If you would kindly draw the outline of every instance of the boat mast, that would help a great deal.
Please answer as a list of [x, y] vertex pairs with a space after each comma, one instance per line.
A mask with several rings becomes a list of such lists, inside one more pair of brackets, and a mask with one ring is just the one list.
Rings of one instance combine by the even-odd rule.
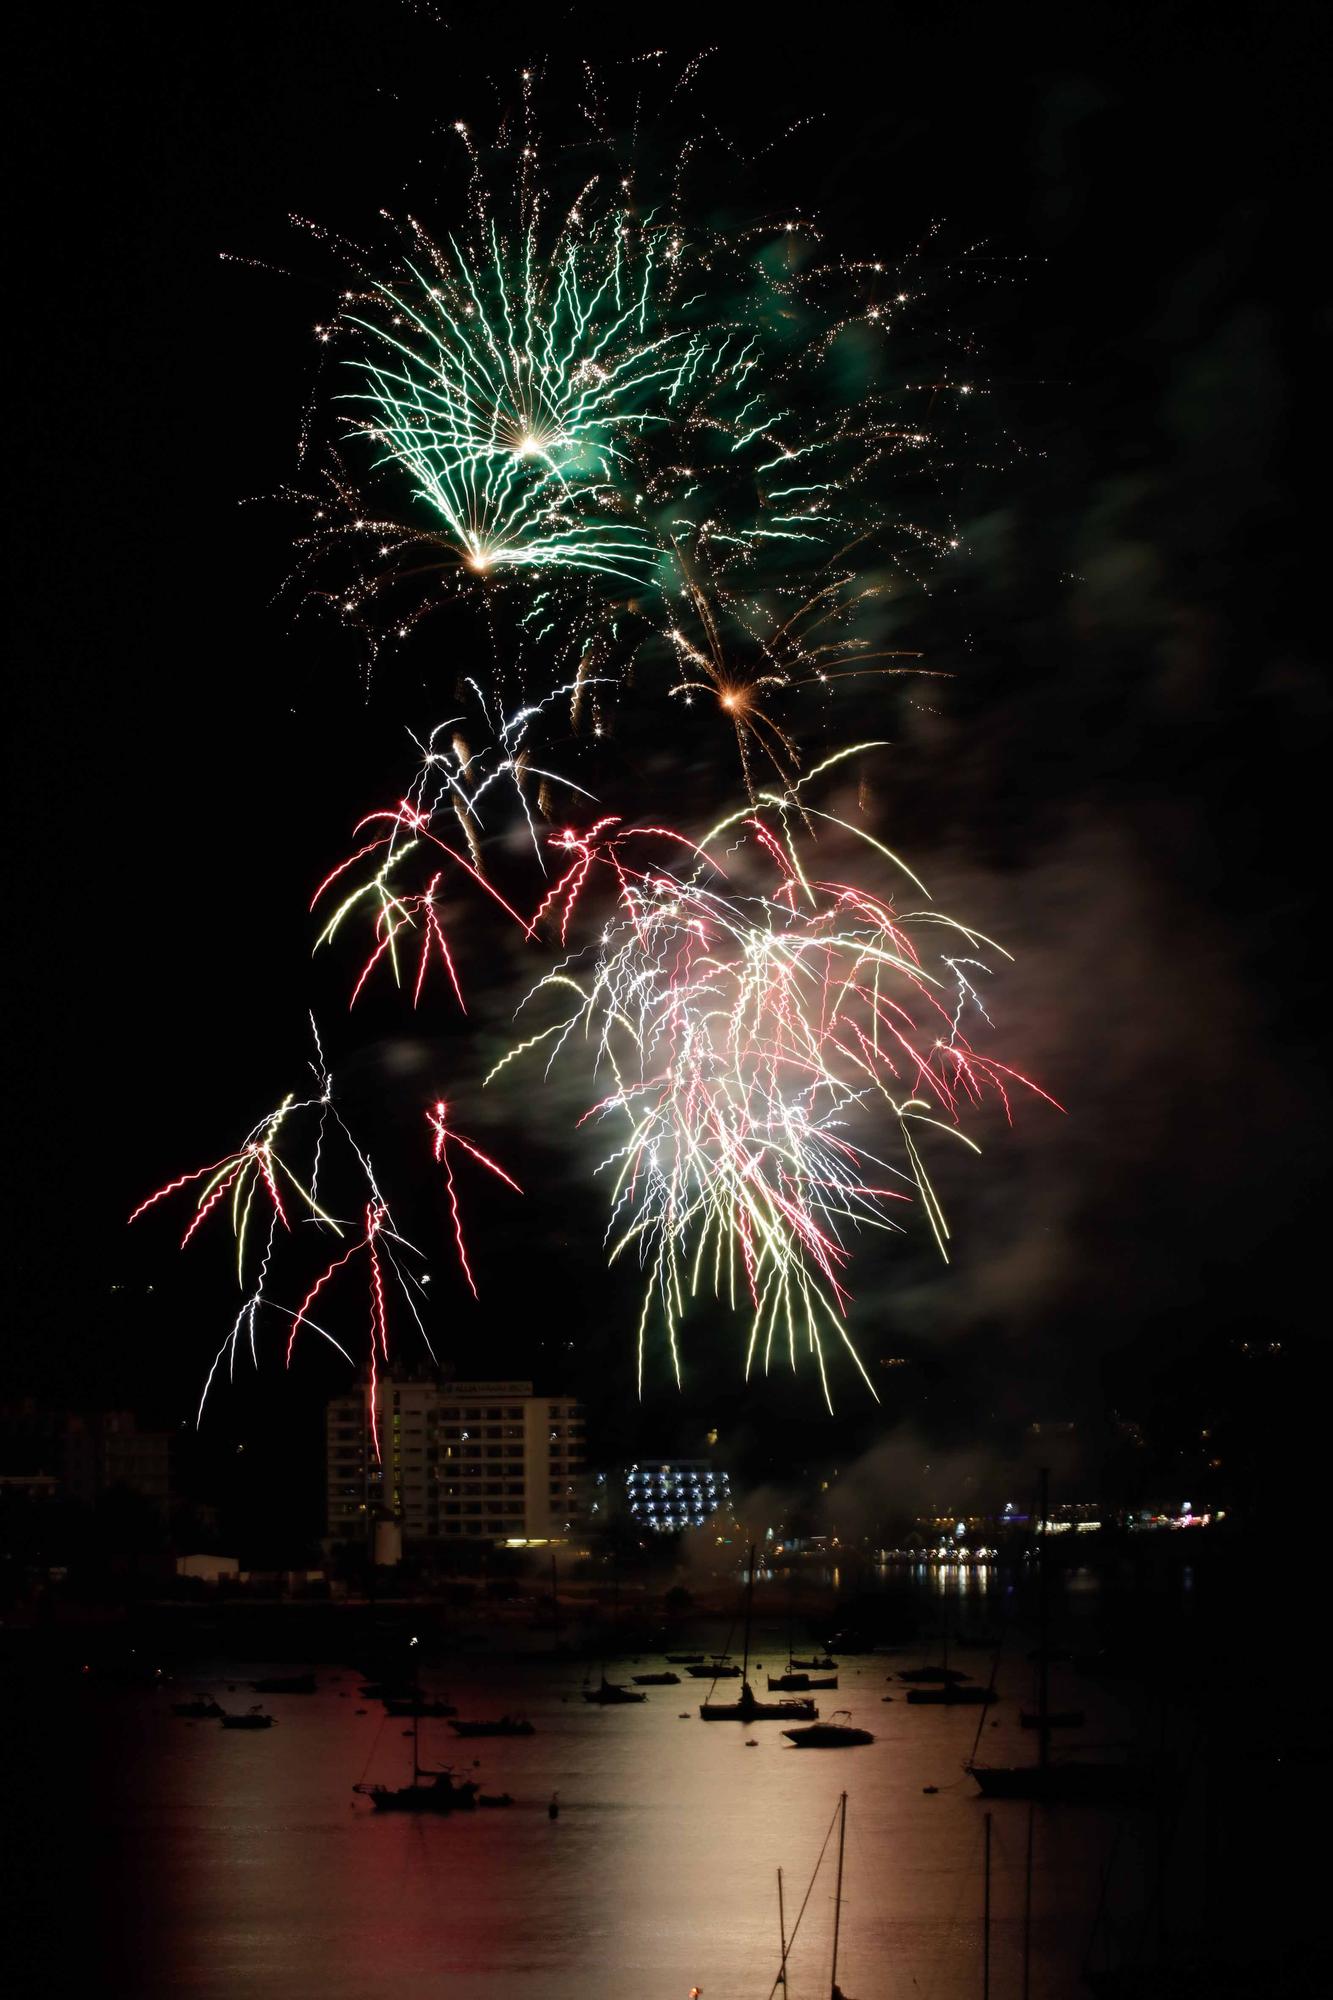
[[782, 1871], [780, 1867], [777, 1871], [777, 1879], [779, 1910], [781, 1957], [777, 1983], [782, 1985], [785, 1995], [787, 1983], [786, 1975], [787, 1945], [785, 1930], [785, 1919]]
[[420, 1713], [422, 1702], [419, 1664], [416, 1664], [412, 1682], [413, 1694], [413, 1716], [412, 1739], [413, 1761], [413, 1783], [414, 1787], [418, 1784], [420, 1775], [419, 1756], [419, 1735]]
[[1041, 1539], [1038, 1548], [1039, 1620], [1039, 1768], [1044, 1772], [1049, 1764], [1049, 1673], [1047, 1551], [1049, 1527], [1049, 1468], [1041, 1467], [1039, 1473], [1039, 1515], [1038, 1526]]
[[742, 1682], [742, 1700], [748, 1687], [748, 1664], [750, 1643], [752, 1605], [756, 1551], [756, 1545], [752, 1544], [749, 1550], [749, 1562], [745, 1609]]
[[1029, 2000], [1030, 1984], [1031, 1938], [1035, 1801], [1029, 1801], [1026, 1853], [1022, 1972], [1022, 2000]]
[[988, 1811], [984, 1818], [985, 1845], [983, 1919], [983, 1983], [982, 1988], [983, 2000], [990, 2000], [990, 1941], [991, 1919], [991, 1860], [992, 1816]]
[[840, 1796], [840, 1818], [835, 1903], [830, 2000], [841, 2000], [837, 1983], [837, 1969], [844, 1856], [847, 1795], [844, 1791]]

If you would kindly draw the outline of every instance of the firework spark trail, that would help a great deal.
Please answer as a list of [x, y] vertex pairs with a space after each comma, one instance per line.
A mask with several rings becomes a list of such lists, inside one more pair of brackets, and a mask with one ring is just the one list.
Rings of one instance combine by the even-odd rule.
[[419, 999], [433, 945], [443, 964], [461, 1010], [466, 1011], [461, 985], [439, 915], [439, 887], [446, 871], [437, 868], [422, 891], [400, 893], [390, 886], [389, 877], [419, 845], [434, 846], [530, 936], [533, 928], [470, 860], [431, 830], [433, 812], [405, 798], [393, 809], [381, 809], [362, 817], [353, 834], [383, 823], [385, 829], [358, 847], [323, 878], [311, 900], [312, 911], [328, 890], [359, 862], [373, 855], [381, 856], [372, 874], [343, 896], [316, 940], [316, 948], [331, 943], [350, 914], [367, 900], [375, 908], [374, 943], [354, 985], [348, 1005], [353, 1006], [375, 967], [387, 958], [396, 983], [401, 984], [398, 945], [403, 933], [420, 933], [420, 954], [413, 988], [414, 1006]]
[[618, 816], [604, 816], [581, 834], [568, 827], [550, 837], [550, 845], [559, 852], [575, 855], [574, 861], [546, 894], [531, 920], [530, 930], [534, 932], [553, 909], [560, 910], [559, 933], [561, 944], [567, 943], [570, 922], [594, 867], [599, 864], [608, 868], [615, 878], [621, 905], [633, 921], [642, 885], [650, 883], [654, 878], [621, 862], [620, 849], [632, 840], [649, 838], [671, 842], [700, 854], [698, 846], [676, 830], [658, 825], [623, 827]]
[[448, 1151], [449, 1144], [456, 1144], [517, 1193], [524, 1192], [518, 1183], [497, 1163], [449, 1125], [447, 1104], [440, 1099], [426, 1115], [433, 1132], [433, 1157], [443, 1168], [453, 1230], [461, 1269], [474, 1298], [480, 1296], [467, 1253], [456, 1186]]
[[480, 865], [477, 841], [483, 826], [481, 807], [494, 788], [507, 784], [524, 816], [535, 855], [541, 860], [541, 845], [529, 798], [529, 785], [536, 780], [541, 800], [553, 797], [556, 786], [594, 802], [594, 795], [565, 774], [535, 761], [527, 740], [533, 725], [554, 706], [608, 683], [589, 675], [558, 685], [539, 698], [526, 700], [507, 715], [498, 699], [469, 674], [462, 685], [474, 704], [475, 715], [456, 715], [434, 726], [424, 740], [408, 731], [422, 761], [404, 803], [429, 824], [447, 804], [451, 806], [472, 849], [474, 862]]
[[[745, 1370], [783, 1345], [793, 1366], [802, 1348], [813, 1357], [828, 1397], [825, 1343], [835, 1333], [866, 1379], [848, 1330], [850, 1238], [867, 1229], [898, 1230], [890, 1204], [916, 1202], [946, 1258], [949, 1231], [919, 1143], [926, 1130], [945, 1131], [978, 1151], [960, 1126], [964, 1113], [994, 1095], [1008, 1119], [1015, 1085], [1052, 1101], [1030, 1078], [972, 1047], [961, 1027], [960, 963], [982, 963], [942, 953], [934, 971], [923, 944], [941, 931], [977, 952], [990, 941], [935, 909], [897, 911], [886, 896], [814, 874], [799, 851], [808, 805], [794, 790], [726, 818], [697, 844], [676, 836], [696, 857], [689, 872], [616, 870], [618, 908], [582, 979], [561, 966], [529, 993], [573, 996], [560, 1019], [515, 1048], [495, 1069], [551, 1037], [558, 1052], [578, 1030], [615, 1082], [579, 1122], [620, 1118], [628, 1129], [598, 1170], [610, 1179], [609, 1259], [636, 1254], [647, 1278], [638, 1332], [640, 1382], [654, 1302], [679, 1376], [679, 1330], [690, 1301], [708, 1290], [735, 1303], [738, 1264], [751, 1309]], [[599, 822], [584, 837], [558, 836], [579, 857], [543, 905], [582, 890], [596, 844], [613, 822]], [[903, 1163], [890, 1165], [859, 1136], [879, 1107], [899, 1136]], [[728, 875], [745, 881], [767, 872], [768, 888], [725, 885], [717, 850], [725, 841]], [[866, 848], [895, 860], [878, 840], [859, 834]]]
[[256, 1124], [236, 1152], [209, 1166], [178, 1176], [153, 1192], [133, 1210], [128, 1220], [132, 1223], [160, 1201], [201, 1180], [205, 1183], [196, 1200], [195, 1212], [181, 1240], [183, 1249], [226, 1195], [230, 1194], [233, 1232], [236, 1241], [238, 1275], [242, 1274], [251, 1202], [257, 1186], [261, 1184], [272, 1206], [275, 1220], [290, 1230], [290, 1223], [279, 1192], [277, 1174], [281, 1172], [316, 1219], [337, 1230], [339, 1226], [324, 1211], [276, 1151], [274, 1143], [280, 1128], [292, 1113], [308, 1110], [315, 1100], [298, 1103], [289, 1094], [279, 1106]]
[[[233, 1376], [241, 1339], [248, 1341], [252, 1361], [259, 1366], [258, 1322], [261, 1311], [275, 1311], [292, 1321], [285, 1352], [290, 1366], [298, 1332], [306, 1326], [350, 1362], [351, 1357], [340, 1339], [310, 1318], [310, 1308], [335, 1273], [364, 1251], [369, 1269], [373, 1334], [372, 1371], [389, 1350], [384, 1258], [396, 1278], [429, 1352], [431, 1347], [411, 1287], [418, 1282], [398, 1264], [394, 1245], [419, 1259], [421, 1253], [397, 1232], [370, 1160], [352, 1134], [336, 1102], [319, 1035], [311, 1017], [317, 1059], [310, 1065], [320, 1086], [320, 1095], [298, 1101], [290, 1095], [253, 1127], [240, 1148], [223, 1159], [174, 1178], [143, 1200], [129, 1217], [132, 1222], [172, 1194], [191, 1189], [196, 1208], [182, 1240], [182, 1249], [227, 1197], [236, 1249], [236, 1271], [246, 1296], [206, 1373], [197, 1413], [198, 1423], [224, 1357]], [[293, 1238], [292, 1220], [279, 1189], [279, 1176], [299, 1195], [304, 1219], [342, 1238], [346, 1228], [315, 1194], [323, 1170], [331, 1119], [333, 1136], [344, 1142], [366, 1189], [363, 1232], [359, 1240], [331, 1261], [294, 1311], [271, 1297], [268, 1287], [279, 1244]], [[307, 1188], [274, 1143], [279, 1130], [299, 1118], [311, 1125], [312, 1163]], [[251, 1212], [256, 1192], [268, 1203], [269, 1226], [257, 1269], [247, 1282], [245, 1249], [252, 1233]]]

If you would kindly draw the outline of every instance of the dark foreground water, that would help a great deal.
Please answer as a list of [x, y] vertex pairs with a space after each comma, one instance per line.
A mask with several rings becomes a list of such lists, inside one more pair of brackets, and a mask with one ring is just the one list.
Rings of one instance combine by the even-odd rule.
[[[90, 1946], [100, 1955], [93, 1992], [200, 2000], [356, 2000], [467, 1995], [489, 2000], [684, 2000], [693, 1984], [710, 2000], [766, 2000], [778, 1966], [777, 1869], [782, 1868], [790, 1929], [844, 1787], [849, 1794], [839, 1984], [855, 2000], [970, 2000], [981, 1993], [984, 1805], [961, 1768], [977, 1733], [978, 1710], [909, 1707], [894, 1671], [921, 1658], [920, 1647], [842, 1660], [839, 1692], [819, 1696], [824, 1716], [843, 1706], [877, 1741], [844, 1753], [794, 1750], [775, 1724], [702, 1723], [700, 1682], [650, 1689], [642, 1706], [599, 1710], [580, 1699], [585, 1667], [546, 1659], [446, 1660], [428, 1676], [468, 1716], [523, 1710], [537, 1727], [532, 1739], [464, 1744], [441, 1722], [422, 1722], [424, 1760], [448, 1762], [517, 1801], [511, 1809], [432, 1819], [377, 1814], [350, 1789], [361, 1778], [401, 1783], [411, 1770], [406, 1725], [357, 1695], [358, 1674], [343, 1662], [320, 1667], [317, 1694], [266, 1698], [279, 1726], [253, 1735], [173, 1718], [169, 1702], [202, 1688], [234, 1708], [256, 1699], [243, 1684], [271, 1663], [197, 1661], [164, 1693], [76, 1682], [30, 1697], [7, 1772], [29, 1965], [50, 1975], [22, 1991], [66, 1991], [59, 1968]], [[1165, 1890], [1168, 1918], [1193, 1900], [1204, 1835], [1191, 1833], [1190, 1808], [1159, 1865], [1157, 1815], [1063, 1808], [1035, 1812], [1030, 1984], [1031, 2000], [1073, 2000], [1087, 1965], [1139, 1953]], [[1022, 1984], [1027, 1805], [993, 1804], [991, 1987], [995, 2000], [1017, 2000]], [[1032, 1696], [1032, 1672], [1021, 1642], [999, 1666], [1001, 1701], [981, 1727], [981, 1756], [996, 1762], [1031, 1759], [1036, 1743], [1017, 1718]], [[828, 1995], [834, 1882], [827, 1864], [810, 1897], [788, 1967], [790, 2000]], [[1087, 1709], [1086, 1742], [1124, 1742], [1149, 1720], [1137, 1696], [1055, 1670], [1054, 1694]], [[786, 1657], [786, 1631], [767, 1624], [755, 1650], [775, 1670]], [[609, 1661], [612, 1679], [662, 1667], [660, 1656]], [[971, 1652], [956, 1662], [984, 1680], [990, 1656]]]

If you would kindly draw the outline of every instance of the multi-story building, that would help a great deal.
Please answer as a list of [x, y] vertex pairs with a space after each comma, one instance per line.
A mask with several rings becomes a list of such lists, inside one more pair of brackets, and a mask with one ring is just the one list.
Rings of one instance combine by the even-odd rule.
[[560, 1541], [576, 1529], [583, 1515], [584, 1421], [580, 1405], [566, 1396], [538, 1396], [529, 1381], [464, 1382], [381, 1378], [376, 1388], [380, 1457], [374, 1452], [369, 1381], [330, 1401], [326, 1417], [328, 1534], [337, 1541], [368, 1539], [371, 1523], [388, 1518], [399, 1521], [405, 1542], [462, 1539], [517, 1543]]
[[730, 1504], [731, 1495], [728, 1474], [707, 1460], [674, 1461], [634, 1464], [624, 1472], [628, 1509], [638, 1524], [660, 1532], [702, 1526], [719, 1507]]
[[141, 1430], [131, 1412], [116, 1411], [69, 1416], [63, 1436], [63, 1470], [66, 1489], [71, 1499], [91, 1506], [112, 1490], [121, 1489], [140, 1495], [165, 1512], [172, 1499], [172, 1455], [174, 1440], [171, 1433]]

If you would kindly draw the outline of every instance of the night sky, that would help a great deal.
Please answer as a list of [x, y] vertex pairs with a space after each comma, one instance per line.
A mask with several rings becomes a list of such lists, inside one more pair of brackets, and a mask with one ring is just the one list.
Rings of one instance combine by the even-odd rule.
[[[848, 249], [898, 254], [939, 218], [946, 245], [984, 244], [997, 280], [972, 307], [997, 424], [1016, 444], [960, 494], [969, 552], [950, 588], [915, 611], [917, 638], [950, 679], [852, 705], [847, 728], [891, 736], [878, 799], [890, 836], [940, 895], [1016, 953], [993, 998], [1004, 1041], [1070, 1108], [1065, 1120], [1032, 1107], [973, 1170], [946, 1177], [958, 1258], [947, 1272], [914, 1243], [858, 1277], [864, 1352], [914, 1358], [912, 1403], [871, 1410], [848, 1376], [833, 1424], [801, 1423], [808, 1385], [736, 1390], [740, 1332], [700, 1315], [685, 1399], [658, 1381], [643, 1420], [631, 1402], [635, 1283], [601, 1268], [602, 1206], [552, 1101], [476, 1098], [515, 968], [465, 946], [473, 1020], [373, 1006], [348, 1032], [340, 967], [310, 970], [307, 899], [355, 820], [411, 770], [404, 731], [448, 712], [431, 628], [368, 688], [346, 638], [278, 601], [292, 522], [265, 498], [292, 476], [329, 273], [287, 229], [289, 211], [359, 235], [381, 205], [441, 217], [436, 121], [477, 120], [521, 61], [615, 58], [668, 36], [683, 59], [708, 38], [679, 10], [632, 33], [627, 9], [505, 9], [491, 45], [403, 6], [238, 5], [219, 12], [134, 8], [29, 12], [10, 122], [17, 132], [9, 390], [14, 618], [7, 720], [7, 1385], [72, 1401], [122, 1398], [179, 1423], [232, 1312], [224, 1246], [177, 1259], [169, 1219], [126, 1235], [123, 1216], [159, 1180], [219, 1153], [300, 1074], [312, 1001], [395, 1206], [439, 1273], [434, 1335], [463, 1368], [567, 1381], [592, 1401], [606, 1443], [692, 1441], [716, 1415], [759, 1464], [802, 1450], [853, 1450], [902, 1417], [929, 1440], [1007, 1451], [1032, 1419], [1076, 1419], [1088, 1433], [1219, 1380], [1226, 1343], [1261, 1334], [1300, 1347], [1321, 1291], [1318, 921], [1327, 706], [1308, 519], [1294, 498], [1317, 463], [1309, 398], [1324, 271], [1305, 201], [1321, 168], [1315, 10], [1265, 9], [1237, 29], [1206, 8], [1084, 8], [1049, 35], [1027, 14], [901, 9], [807, 47], [792, 28], [730, 26], [709, 68], [708, 108], [745, 145], [814, 117], [758, 174], [770, 208], [798, 197]], [[537, 1196], [515, 1209], [473, 1187], [480, 1308], [448, 1270], [419, 1104], [443, 1086]], [[249, 1440], [281, 1463], [278, 1419], [307, 1436], [338, 1373], [316, 1359], [283, 1383], [275, 1334], [260, 1403], [248, 1383], [210, 1409], [218, 1451]], [[706, 817], [735, 790], [731, 772], [671, 763], [630, 732], [607, 808], [634, 811], [677, 781]], [[287, 278], [219, 259], [225, 250], [286, 268]]]

